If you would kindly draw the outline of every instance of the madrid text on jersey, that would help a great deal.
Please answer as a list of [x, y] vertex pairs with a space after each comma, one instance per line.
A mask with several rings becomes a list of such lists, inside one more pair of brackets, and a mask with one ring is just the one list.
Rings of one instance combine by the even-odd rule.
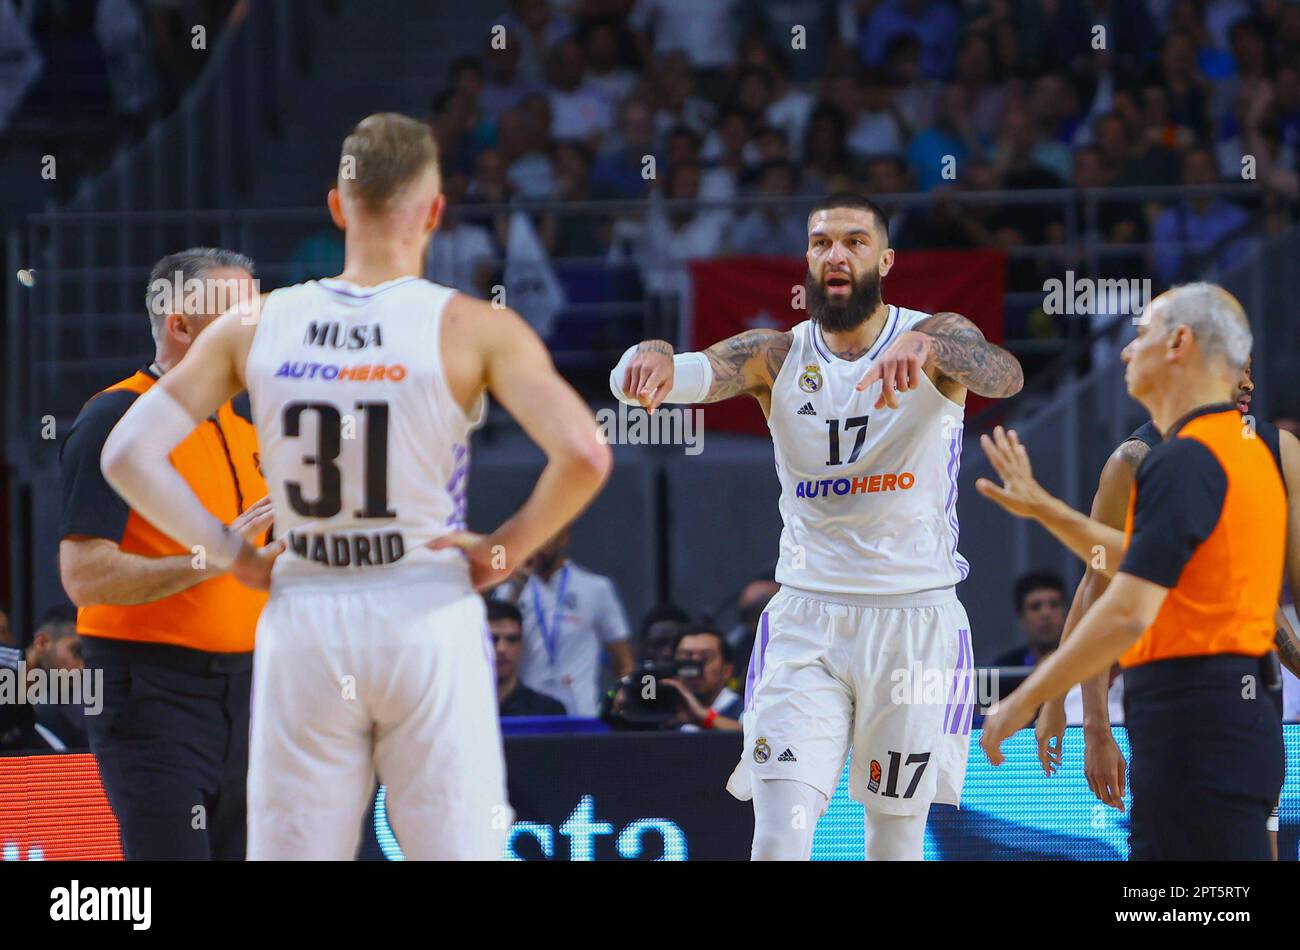
[[381, 532], [319, 533], [289, 532], [287, 539], [289, 547], [297, 556], [323, 566], [335, 568], [376, 566], [394, 563], [405, 555], [406, 549], [403, 533], [399, 529]]
[[847, 478], [808, 480], [797, 483], [795, 494], [796, 498], [808, 498], [827, 497], [832, 494], [843, 496], [853, 494], [912, 489], [915, 483], [915, 477], [910, 471], [901, 473], [880, 473]]

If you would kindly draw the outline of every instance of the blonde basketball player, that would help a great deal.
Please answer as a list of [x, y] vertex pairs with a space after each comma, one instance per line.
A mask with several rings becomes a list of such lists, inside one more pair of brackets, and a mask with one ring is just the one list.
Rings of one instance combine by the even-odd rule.
[[[880, 283], [895, 262], [881, 209], [863, 196], [836, 193], [817, 205], [810, 215], [806, 285], [809, 319], [787, 332], [754, 329], [718, 343], [701, 353], [676, 354], [665, 341], [648, 341], [628, 350], [610, 375], [613, 394], [628, 404], [713, 402], [748, 393], [761, 403], [773, 436], [783, 527], [776, 578], [782, 586], [762, 616], [747, 678], [743, 757], [727, 786], [738, 798], [752, 798], [755, 815], [754, 859], [809, 859], [817, 817], [824, 813], [848, 752], [852, 750], [851, 792], [866, 808], [866, 851], [868, 859], [920, 859], [930, 803], [959, 804], [974, 704], [970, 626], [953, 588], [969, 571], [957, 548], [956, 490], [965, 395], [1012, 396], [1022, 385], [1022, 370], [1011, 354], [987, 342], [972, 323], [956, 313], [928, 314], [883, 303]], [[946, 676], [946, 698], [929, 701], [924, 687], [899, 701], [896, 677], [919, 673]]]
[[[492, 661], [479, 589], [500, 582], [585, 507], [601, 486], [611, 462], [590, 410], [557, 374], [542, 343], [517, 316], [420, 278], [423, 250], [443, 211], [435, 146], [427, 126], [403, 116], [382, 113], [363, 120], [344, 142], [340, 181], [328, 200], [334, 220], [346, 233], [345, 271], [338, 277], [280, 289], [260, 298], [252, 313], [229, 312], [215, 322], [176, 369], [133, 405], [106, 442], [101, 464], [111, 484], [149, 521], [250, 585], [272, 591], [257, 630], [249, 775], [249, 858], [254, 859], [352, 859], [376, 775], [388, 788], [387, 810], [399, 843], [410, 858], [499, 858], [513, 816], [507, 801]], [[280, 545], [255, 551], [208, 513], [167, 460], [172, 448], [224, 401], [245, 387], [250, 392]], [[489, 537], [463, 532], [468, 436], [486, 390], [496, 397], [549, 457], [535, 490], [518, 512]]]

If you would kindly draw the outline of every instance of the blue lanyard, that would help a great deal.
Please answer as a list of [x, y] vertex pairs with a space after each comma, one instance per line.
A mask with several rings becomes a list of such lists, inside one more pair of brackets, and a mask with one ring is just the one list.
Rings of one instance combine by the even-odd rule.
[[536, 619], [551, 666], [555, 665], [556, 651], [564, 606], [564, 600], [570, 573], [569, 565], [566, 564], [562, 571], [557, 593], [553, 616], [548, 624], [541, 605], [539, 591], [541, 584], [535, 577], [530, 579], [534, 615]]

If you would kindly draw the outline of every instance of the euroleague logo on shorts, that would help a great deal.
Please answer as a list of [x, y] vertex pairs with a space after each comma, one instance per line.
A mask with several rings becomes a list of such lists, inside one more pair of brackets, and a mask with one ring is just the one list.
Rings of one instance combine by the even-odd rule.
[[870, 771], [868, 788], [871, 793], [876, 793], [879, 789], [882, 776], [882, 766], [878, 760], [872, 759], [870, 763], [869, 770]]
[[771, 752], [771, 748], [765, 737], [759, 737], [755, 744], [753, 755], [755, 762], [762, 764], [766, 762], [770, 758]]

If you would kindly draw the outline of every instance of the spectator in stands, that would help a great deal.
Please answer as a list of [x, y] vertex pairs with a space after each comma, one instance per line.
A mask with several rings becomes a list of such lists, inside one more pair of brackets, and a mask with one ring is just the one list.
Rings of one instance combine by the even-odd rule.
[[664, 135], [677, 126], [684, 125], [702, 138], [712, 128], [717, 110], [713, 104], [695, 95], [695, 81], [687, 53], [675, 49], [657, 57], [654, 62], [653, 85], [657, 99], [655, 122], [659, 134]]
[[[738, 254], [777, 254], [793, 256], [801, 255], [808, 247], [806, 216], [791, 205], [754, 208], [744, 215], [729, 232], [728, 241], [732, 252]], [[760, 197], [789, 199], [794, 195], [795, 173], [793, 166], [787, 162], [773, 161], [762, 167], [758, 174], [758, 193]]]
[[920, 43], [914, 35], [902, 34], [892, 40], [887, 49], [885, 71], [893, 91], [892, 97], [908, 138], [933, 123], [935, 101], [941, 83], [922, 75], [920, 65]]
[[[1173, 125], [1189, 128], [1193, 138], [1202, 139], [1209, 131], [1210, 87], [1203, 75], [1197, 69], [1196, 50], [1192, 38], [1180, 32], [1171, 32], [1164, 40], [1160, 63], [1161, 88], [1168, 119]], [[1157, 98], [1153, 92], [1152, 100]]]
[[[1005, 112], [998, 141], [994, 150], [993, 164], [995, 174], [1001, 187], [1008, 190], [1054, 189], [1063, 187], [1065, 183], [1055, 172], [1039, 163], [1038, 158], [1042, 137], [1041, 130], [1028, 111], [1018, 106], [1012, 106]], [[1004, 207], [1000, 216], [1002, 226], [1013, 229], [1015, 235], [1005, 243], [1020, 245], [1045, 243], [1050, 225], [1062, 222], [1059, 208], [1011, 204]]]
[[645, 197], [649, 187], [652, 172], [656, 173], [663, 156], [655, 145], [655, 130], [653, 113], [648, 103], [640, 97], [630, 97], [621, 103], [618, 113], [618, 132], [616, 141], [598, 158], [593, 167], [591, 177], [596, 192], [613, 199], [631, 200]]
[[679, 635], [688, 625], [690, 617], [683, 609], [674, 604], [663, 604], [653, 608], [642, 618], [637, 637], [637, 659], [639, 663], [667, 661], [672, 658]]
[[736, 59], [737, 44], [734, 26], [739, 0], [712, 0], [704, 4], [696, 0], [637, 0], [632, 10], [629, 21], [636, 34], [645, 61], [678, 51], [685, 55], [686, 62], [709, 98], [719, 99], [729, 80], [729, 72]]
[[[846, 144], [849, 152], [859, 159], [867, 159], [881, 155], [902, 154], [906, 143], [903, 123], [892, 101], [883, 70], [863, 70], [857, 81], [845, 76], [845, 98], [851, 105], [850, 121]], [[842, 101], [837, 94], [834, 101]]]
[[585, 84], [603, 95], [607, 102], [613, 104], [620, 103], [633, 92], [639, 81], [638, 73], [628, 65], [629, 59], [623, 52], [632, 40], [621, 25], [613, 20], [597, 20], [587, 27], [583, 46], [586, 68]]
[[507, 43], [499, 48], [494, 47], [490, 39], [483, 58], [485, 75], [478, 101], [486, 120], [495, 123], [506, 111], [516, 108], [526, 96], [542, 89], [541, 81], [531, 80], [522, 75], [519, 67], [521, 55], [521, 44], [511, 43], [507, 37]]
[[5, 604], [0, 604], [0, 647], [17, 647], [17, 642], [10, 624], [9, 613], [9, 607]]
[[[760, 168], [771, 162], [791, 162], [789, 145], [783, 131], [768, 124], [758, 128], [751, 141], [757, 168]], [[797, 181], [798, 175], [798, 167], [792, 164], [791, 169]]]
[[[1256, 179], [1284, 199], [1292, 201], [1300, 197], [1300, 121], [1300, 111], [1295, 110], [1300, 103], [1300, 74], [1295, 67], [1279, 70], [1275, 84], [1265, 81], [1256, 86], [1243, 115], [1239, 138], [1220, 146], [1220, 161], [1226, 178], [1236, 177], [1245, 171], [1244, 156], [1249, 155], [1254, 159]], [[1270, 228], [1270, 232], [1283, 230], [1291, 221], [1287, 214], [1280, 227]], [[1227, 164], [1227, 155], [1237, 152], [1234, 166]], [[1290, 102], [1283, 102], [1282, 96], [1289, 96]], [[1225, 156], [1224, 145], [1230, 149]]]
[[[92, 678], [79, 677], [80, 685], [85, 694], [76, 691], [67, 695], [47, 695], [34, 708], [39, 733], [47, 746], [58, 751], [70, 749], [85, 749], [89, 747], [85, 718], [87, 714], [97, 715], [103, 712], [100, 697], [91, 692], [95, 687]], [[66, 607], [56, 607], [47, 612], [39, 624], [27, 651], [27, 669], [34, 669], [71, 671], [79, 674], [84, 668], [80, 639], [77, 633], [75, 611]]]
[[486, 599], [486, 613], [491, 639], [494, 647], [499, 713], [502, 718], [518, 716], [565, 716], [565, 706], [556, 699], [534, 691], [519, 681], [518, 671], [520, 658], [523, 651], [523, 623], [521, 613], [515, 605], [500, 600]]
[[579, 140], [594, 147], [613, 128], [614, 114], [613, 103], [605, 93], [585, 81], [583, 50], [576, 38], [566, 37], [558, 42], [549, 52], [547, 73], [549, 102], [552, 119], [549, 135], [556, 140]]
[[456, 171], [444, 175], [443, 192], [447, 201], [439, 226], [431, 236], [426, 255], [425, 278], [483, 299], [488, 299], [501, 255], [488, 228], [482, 224], [464, 220], [463, 209], [469, 185], [468, 177], [462, 172]]
[[1030, 111], [1049, 141], [1059, 142], [1068, 147], [1074, 147], [1084, 116], [1079, 104], [1079, 96], [1068, 74], [1049, 72], [1035, 78], [1031, 88], [1029, 102]]
[[980, 158], [983, 154], [985, 144], [976, 133], [970, 119], [966, 94], [961, 87], [953, 83], [947, 83], [940, 89], [935, 106], [934, 123], [914, 137], [908, 147], [907, 156], [920, 190], [928, 192], [944, 182], [953, 181], [958, 169], [969, 159]]
[[847, 121], [843, 111], [827, 102], [816, 107], [809, 121], [802, 151], [804, 159], [800, 193], [809, 196], [820, 196], [846, 188], [850, 183], [850, 162], [846, 144], [847, 134]]
[[611, 223], [608, 215], [601, 213], [566, 212], [559, 204], [566, 202], [590, 201], [598, 197], [590, 182], [591, 152], [583, 143], [575, 141], [561, 141], [552, 148], [552, 163], [555, 186], [551, 199], [557, 203], [556, 210], [543, 216], [539, 236], [551, 258], [571, 258], [598, 257], [608, 249], [611, 238]]
[[753, 114], [739, 107], [733, 106], [723, 110], [719, 117], [717, 127], [705, 140], [701, 148], [701, 158], [707, 165], [701, 178], [699, 197], [703, 199], [729, 199], [739, 194], [754, 157], [751, 148], [751, 139], [754, 129]]
[[[15, 647], [0, 646], [0, 731], [0, 751], [39, 750], [65, 751], [70, 748], [83, 748], [87, 745], [80, 705], [72, 705], [72, 700], [86, 701], [92, 713], [99, 714], [98, 697], [87, 694], [74, 696], [52, 695], [48, 692], [29, 698], [26, 692], [33, 683], [26, 675], [34, 671], [45, 673], [43, 690], [55, 690], [70, 682], [66, 676], [55, 677], [48, 675], [60, 671], [81, 672], [84, 668], [80, 641], [70, 612], [56, 609], [42, 620], [30, 644], [23, 651]], [[83, 677], [75, 688], [78, 694], [88, 681]], [[21, 703], [18, 690], [23, 690]]]
[[[905, 160], [898, 156], [881, 156], [870, 161], [867, 166], [866, 177], [867, 193], [877, 200], [883, 195], [905, 194], [913, 190], [909, 169]], [[886, 208], [889, 213], [887, 228], [891, 247], [902, 250], [920, 246], [921, 240], [917, 230], [925, 215], [924, 211], [906, 207]]]
[[[791, 85], [791, 71], [790, 58], [783, 52], [773, 54], [773, 66], [769, 72], [771, 87], [768, 103], [763, 116], [767, 123], [781, 130], [792, 149], [792, 158], [800, 161], [803, 157], [802, 147], [810, 119], [817, 100], [812, 93]], [[800, 62], [807, 62], [807, 54], [800, 57]]]
[[1007, 651], [995, 660], [994, 666], [1017, 667], [1032, 667], [1058, 648], [1066, 614], [1065, 589], [1061, 577], [1049, 572], [1034, 571], [1021, 576], [1015, 583], [1014, 594], [1018, 621], [1023, 644]]
[[[1191, 279], [1206, 263], [1213, 262], [1221, 269], [1231, 268], [1244, 258], [1245, 248], [1239, 237], [1249, 219], [1246, 211], [1236, 204], [1222, 197], [1207, 195], [1183, 200], [1162, 212], [1155, 220], [1153, 237], [1156, 243], [1154, 258], [1156, 272], [1162, 284], [1167, 285]], [[1218, 183], [1217, 164], [1213, 151], [1199, 146], [1188, 150], [1183, 156], [1183, 183], [1187, 185], [1209, 185]]]
[[497, 149], [505, 165], [505, 172], [513, 194], [523, 199], [542, 200], [549, 198], [554, 187], [551, 164], [549, 158], [549, 139], [547, 128], [549, 121], [549, 101], [545, 96], [534, 94], [526, 97], [519, 106], [504, 113], [500, 118], [497, 128]]
[[516, 576], [496, 589], [493, 596], [518, 606], [523, 617], [524, 651], [518, 674], [528, 687], [561, 701], [569, 715], [587, 717], [596, 716], [602, 648], [617, 680], [633, 670], [627, 617], [611, 579], [582, 568], [568, 559], [569, 534], [567, 528], [531, 557]]
[[546, 69], [548, 52], [559, 42], [572, 34], [574, 25], [568, 16], [552, 7], [546, 0], [509, 0], [509, 12], [501, 18], [501, 24], [505, 27], [507, 47], [513, 45], [519, 48], [518, 73], [524, 80], [538, 84], [543, 80]]
[[860, 27], [858, 53], [861, 62], [870, 66], [881, 66], [891, 40], [900, 35], [916, 36], [920, 46], [920, 62], [923, 74], [931, 78], [945, 78], [951, 75], [953, 59], [960, 30], [959, 16], [954, 6], [940, 0], [883, 0], [873, 6]]
[[480, 125], [479, 112], [476, 99], [467, 90], [451, 88], [440, 92], [434, 99], [431, 124], [439, 152], [440, 167], [443, 172], [472, 170], [475, 156], [484, 146], [484, 141], [475, 134]]
[[[678, 208], [666, 210], [653, 206], [646, 216], [646, 226], [638, 249], [643, 269], [643, 279], [649, 291], [659, 294], [683, 294], [688, 286], [687, 261], [714, 256], [723, 248], [726, 229], [731, 219], [727, 210]], [[665, 185], [665, 197], [676, 200], [700, 200], [703, 171], [698, 164], [684, 163], [670, 168]]]
[[965, 89], [972, 127], [976, 134], [989, 140], [999, 133], [1002, 127], [1004, 114], [1009, 102], [1009, 90], [996, 73], [992, 46], [988, 36], [980, 33], [968, 33], [962, 42], [955, 63], [954, 82]]
[[699, 676], [682, 674], [679, 678], [660, 678], [659, 685], [677, 690], [679, 697], [678, 717], [683, 729], [695, 730], [741, 731], [740, 717], [743, 710], [743, 698], [727, 685], [734, 675], [731, 650], [726, 640], [711, 623], [701, 623], [687, 628], [679, 636], [672, 653], [677, 663], [699, 668]]

